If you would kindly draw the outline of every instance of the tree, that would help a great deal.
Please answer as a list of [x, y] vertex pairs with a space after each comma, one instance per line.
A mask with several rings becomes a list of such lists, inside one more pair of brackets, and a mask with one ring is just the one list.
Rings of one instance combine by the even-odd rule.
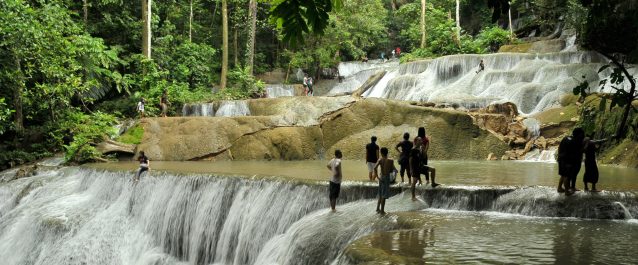
[[227, 0], [222, 0], [222, 58], [222, 67], [220, 81], [220, 90], [224, 90], [226, 87], [228, 67], [228, 54], [229, 50], [228, 43], [228, 15]]
[[[612, 95], [610, 108], [618, 106], [623, 108], [621, 120], [616, 131], [616, 136], [619, 140], [627, 134], [627, 120], [631, 110], [638, 111], [632, 105], [632, 101], [638, 99], [638, 94], [636, 90], [636, 79], [627, 71], [626, 61], [637, 60], [638, 48], [638, 17], [634, 15], [638, 10], [638, 6], [630, 0], [581, 0], [582, 5], [588, 8], [588, 14], [584, 31], [580, 33], [582, 45], [587, 48], [597, 51], [610, 60], [610, 65], [605, 66], [598, 71], [601, 72], [610, 66], [614, 67], [610, 76], [599, 83], [602, 88], [609, 83], [615, 91]], [[585, 95], [589, 92], [588, 83], [584, 82], [573, 90], [575, 94]], [[602, 99], [601, 104], [601, 109], [606, 109], [606, 99]], [[626, 80], [629, 84], [629, 89], [625, 91], [623, 84]]]
[[251, 75], [253, 74], [254, 63], [255, 45], [256, 26], [257, 14], [257, 0], [250, 0], [249, 5], [249, 14], [250, 22], [248, 38], [247, 45], [247, 56], [246, 67], [248, 67], [248, 70]]
[[151, 39], [152, 31], [151, 26], [152, 14], [151, 10], [152, 0], [142, 0], [142, 9], [143, 25], [142, 48], [142, 53], [147, 59], [151, 59]]
[[421, 0], [421, 41], [420, 48], [423, 49], [425, 48], [426, 44], [426, 25], [425, 21], [426, 7], [426, 0]]
[[192, 42], [192, 33], [193, 15], [193, 0], [190, 0], [189, 3], [189, 31], [188, 29], [189, 35], [189, 42]]
[[456, 0], [456, 37], [459, 41], [460, 44], [461, 33], [460, 18], [460, 0]]

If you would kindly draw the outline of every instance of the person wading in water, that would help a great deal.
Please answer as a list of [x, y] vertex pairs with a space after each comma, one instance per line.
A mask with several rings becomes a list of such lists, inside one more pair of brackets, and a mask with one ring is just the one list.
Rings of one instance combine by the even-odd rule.
[[[409, 156], [411, 149], [412, 151], [413, 143], [409, 141], [410, 135], [406, 131], [403, 136], [403, 141], [402, 141], [396, 145], [395, 150], [400, 153], [400, 157], [399, 161], [400, 169], [401, 182], [404, 182], [404, 177], [405, 171], [407, 171], [408, 183], [409, 185], [411, 182], [411, 172], [409, 164]], [[401, 150], [398, 149], [401, 148]]]
[[575, 185], [577, 176], [580, 170], [582, 161], [583, 151], [584, 132], [582, 128], [575, 128], [573, 131], [571, 136], [568, 136], [562, 139], [559, 145], [557, 161], [558, 163], [558, 169], [560, 177], [557, 191], [560, 193], [565, 192], [566, 195], [570, 195], [577, 191]]
[[375, 171], [378, 167], [381, 167], [381, 175], [379, 179], [378, 201], [376, 211], [381, 214], [385, 214], [385, 201], [389, 198], [390, 194], [389, 188], [390, 184], [390, 173], [396, 170], [393, 160], [388, 158], [388, 149], [384, 147], [380, 149], [381, 157], [375, 165], [374, 167]]
[[332, 211], [336, 211], [335, 206], [336, 208], [336, 201], [340, 193], [340, 186], [342, 179], [342, 170], [341, 163], [342, 153], [338, 148], [335, 152], [335, 157], [331, 160], [329, 162], [327, 166], [328, 169], [331, 170], [332, 174], [331, 178], [329, 182], [329, 198]]
[[373, 181], [378, 178], [378, 175], [377, 170], [375, 167], [375, 162], [376, 164], [379, 158], [379, 146], [376, 144], [377, 138], [376, 136], [372, 136], [371, 139], [371, 143], [367, 144], [365, 148], [366, 148], [366, 156], [365, 154], [366, 164], [368, 169], [369, 175], [369, 181]]

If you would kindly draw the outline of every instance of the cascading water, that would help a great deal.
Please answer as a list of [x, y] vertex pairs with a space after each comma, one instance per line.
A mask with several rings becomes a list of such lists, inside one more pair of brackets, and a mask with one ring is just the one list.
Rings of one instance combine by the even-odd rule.
[[537, 137], [540, 135], [540, 122], [537, 120], [533, 118], [525, 118], [527, 119], [523, 120], [523, 123], [527, 129], [528, 132], [528, 136], [532, 138]]
[[183, 106], [182, 113], [183, 116], [215, 116], [214, 103], [196, 103], [194, 104], [186, 104]]
[[218, 110], [216, 111], [215, 116], [220, 117], [230, 117], [243, 116], [247, 116], [251, 115], [247, 102], [248, 101], [242, 100], [240, 101], [223, 101], [220, 106]]
[[292, 85], [276, 84], [266, 84], [265, 88], [268, 98], [274, 98], [288, 96], [294, 96], [294, 88]]
[[557, 163], [556, 162], [556, 157], [557, 147], [551, 147], [550, 149], [544, 150], [535, 149], [526, 154], [524, 159], [520, 161], [531, 162]]
[[[580, 82], [574, 77], [586, 76], [588, 81], [595, 86], [599, 78], [606, 77], [607, 73], [597, 73], [598, 69], [605, 61], [599, 54], [591, 52], [561, 52], [545, 54], [508, 54], [470, 55], [452, 55], [430, 60], [419, 61], [388, 68], [388, 73], [371, 89], [365, 93], [363, 97], [376, 97], [403, 100], [412, 100], [442, 103], [455, 103], [467, 108], [484, 107], [488, 104], [509, 101], [515, 103], [522, 114], [532, 114], [557, 105], [561, 96], [568, 93]], [[480, 59], [485, 61], [485, 70], [477, 74]], [[337, 86], [335, 89], [342, 91], [342, 87]]]
[[[314, 210], [327, 207], [326, 187], [314, 185], [302, 185], [290, 182], [242, 179], [233, 177], [193, 176], [180, 176], [165, 174], [144, 178], [135, 185], [130, 181], [131, 173], [98, 171], [74, 168], [68, 168], [63, 170], [44, 171], [34, 177], [15, 180], [0, 186], [0, 253], [4, 264], [174, 264], [180, 262], [191, 264], [253, 264], [265, 243], [276, 235], [284, 233], [293, 223]], [[367, 188], [359, 189], [346, 187], [343, 201], [352, 201], [373, 197], [374, 193]]]
[[[394, 215], [380, 216], [374, 213], [376, 186], [357, 183], [344, 183], [336, 214], [327, 209], [326, 187], [322, 185], [306, 184], [290, 181], [195, 175], [177, 175], [154, 172], [136, 184], [129, 181], [132, 173], [103, 171], [79, 168], [65, 168], [60, 170], [43, 170], [35, 176], [0, 183], [0, 254], [5, 264], [277, 264], [327, 264], [338, 259], [347, 245], [355, 240], [372, 232], [400, 229]], [[605, 219], [627, 219], [638, 214], [638, 200], [633, 192], [603, 192], [594, 196], [579, 194], [568, 197], [557, 194], [553, 188], [537, 187], [463, 187], [446, 186], [436, 189], [418, 189], [423, 201], [412, 201], [408, 193], [399, 193], [388, 200], [386, 210], [392, 212], [413, 212], [428, 208], [468, 211], [489, 211], [547, 217], [571, 217]]]

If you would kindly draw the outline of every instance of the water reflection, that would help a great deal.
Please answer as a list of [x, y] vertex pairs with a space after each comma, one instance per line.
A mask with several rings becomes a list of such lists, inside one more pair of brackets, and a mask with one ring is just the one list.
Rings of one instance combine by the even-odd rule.
[[358, 260], [353, 263], [392, 260], [395, 264], [454, 263], [507, 264], [635, 264], [635, 253], [638, 253], [638, 226], [626, 221], [610, 221], [551, 218], [534, 218], [503, 214], [432, 210], [427, 210], [419, 213], [423, 221], [423, 227], [418, 229], [378, 232], [357, 240], [353, 244], [365, 243], [368, 248], [359, 248], [363, 251], [373, 251], [385, 255], [373, 257], [376, 260]]

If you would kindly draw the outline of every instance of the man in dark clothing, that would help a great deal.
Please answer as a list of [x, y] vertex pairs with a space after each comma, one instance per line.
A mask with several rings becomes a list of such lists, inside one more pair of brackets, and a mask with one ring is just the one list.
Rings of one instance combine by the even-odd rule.
[[[403, 136], [404, 140], [396, 145], [395, 150], [400, 153], [399, 163], [400, 167], [401, 182], [404, 182], [404, 177], [405, 171], [407, 171], [408, 183], [411, 183], [411, 171], [409, 165], [409, 157], [410, 151], [414, 145], [409, 140], [410, 135], [406, 132]], [[400, 146], [401, 150], [398, 150]]]
[[[366, 147], [366, 157], [365, 155], [366, 163], [369, 173], [369, 177], [370, 181], [374, 181], [378, 176], [377, 170], [374, 165], [378, 162], [380, 149], [378, 145], [376, 144], [377, 138], [376, 136], [372, 136], [371, 139], [371, 143], [367, 144]], [[374, 176], [373, 174], [374, 171]]]
[[575, 185], [577, 176], [580, 170], [582, 161], [583, 151], [583, 143], [585, 136], [584, 132], [582, 128], [575, 128], [570, 136], [563, 138], [559, 145], [557, 163], [558, 161], [559, 173], [560, 177], [557, 191], [560, 193], [564, 192], [568, 195], [570, 195], [577, 191]]

